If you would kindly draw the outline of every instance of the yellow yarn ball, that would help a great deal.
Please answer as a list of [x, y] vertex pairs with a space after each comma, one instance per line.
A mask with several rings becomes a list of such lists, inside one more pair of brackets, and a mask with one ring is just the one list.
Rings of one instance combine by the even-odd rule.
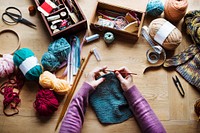
[[[182, 41], [182, 35], [180, 31], [175, 27], [170, 33], [164, 41], [163, 44], [159, 44], [162, 46], [163, 46], [164, 49], [169, 50], [174, 50], [179, 46]], [[156, 42], [154, 39], [155, 36], [158, 31], [165, 22], [166, 22], [168, 21], [163, 18], [158, 18], [156, 19], [155, 19], [150, 23], [149, 28], [149, 34], [152, 39]]]
[[60, 79], [59, 79], [53, 74], [48, 71], [45, 71], [40, 75], [39, 80], [39, 84], [44, 88], [49, 88], [53, 90], [57, 93], [61, 95], [63, 95], [68, 94], [71, 89], [69, 85], [66, 80]]

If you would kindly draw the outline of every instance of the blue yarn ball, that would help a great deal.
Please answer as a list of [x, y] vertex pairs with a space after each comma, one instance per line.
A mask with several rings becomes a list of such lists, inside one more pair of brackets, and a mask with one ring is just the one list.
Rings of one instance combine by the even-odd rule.
[[37, 60], [34, 54], [30, 49], [26, 48], [22, 48], [18, 50], [14, 53], [13, 58], [13, 60], [15, 65], [20, 68], [20, 70], [24, 73], [24, 77], [25, 76], [27, 80], [38, 80], [38, 79], [42, 72], [42, 68], [40, 64], [39, 66], [39, 63], [35, 64], [33, 62], [33, 64], [29, 63], [29, 65], [31, 64], [31, 67], [29, 68], [32, 68], [25, 73], [21, 69], [19, 66], [30, 57], [34, 57]]
[[68, 59], [68, 56], [71, 51], [71, 47], [70, 45], [65, 38], [60, 38], [60, 39], [53, 41], [55, 42], [50, 43], [49, 47], [48, 48], [48, 52], [45, 53], [42, 57], [41, 62], [45, 70], [51, 71], [52, 72], [58, 69], [61, 64]]
[[162, 2], [163, 1], [157, 0], [150, 0], [147, 5], [146, 11], [147, 13], [148, 14], [152, 16], [156, 17], [160, 15], [161, 15], [164, 10], [164, 6]]
[[47, 70], [52, 71], [54, 71], [59, 68], [60, 64], [61, 65], [57, 57], [52, 54], [53, 53], [47, 52], [45, 53], [44, 53], [43, 57], [42, 55], [41, 63], [43, 67]]

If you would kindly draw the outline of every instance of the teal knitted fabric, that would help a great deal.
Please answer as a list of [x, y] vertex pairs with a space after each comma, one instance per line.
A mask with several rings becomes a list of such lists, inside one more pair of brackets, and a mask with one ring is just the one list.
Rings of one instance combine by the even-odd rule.
[[116, 74], [110, 73], [103, 76], [105, 79], [101, 84], [97, 86], [96, 90], [91, 94], [89, 100], [90, 104], [94, 110], [100, 122], [104, 124], [111, 124], [120, 123], [126, 120], [132, 116], [132, 113], [124, 96], [123, 95], [123, 91], [122, 89], [119, 81], [115, 75]]

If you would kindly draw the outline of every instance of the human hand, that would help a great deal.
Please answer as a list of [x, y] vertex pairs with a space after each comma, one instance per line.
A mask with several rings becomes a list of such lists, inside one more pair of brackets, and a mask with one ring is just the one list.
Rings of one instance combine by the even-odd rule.
[[103, 67], [98, 67], [94, 69], [89, 73], [88, 74], [85, 82], [86, 82], [90, 85], [95, 89], [98, 85], [104, 81], [104, 78], [102, 78], [96, 79], [100, 76], [100, 72], [104, 72], [105, 74], [105, 70], [108, 68], [105, 66]]
[[126, 91], [131, 88], [134, 84], [133, 82], [133, 78], [131, 74], [130, 75], [131, 72], [128, 68], [124, 67], [122, 67], [120, 68], [116, 70], [115, 69], [115, 73], [121, 84], [122, 89], [125, 91]]

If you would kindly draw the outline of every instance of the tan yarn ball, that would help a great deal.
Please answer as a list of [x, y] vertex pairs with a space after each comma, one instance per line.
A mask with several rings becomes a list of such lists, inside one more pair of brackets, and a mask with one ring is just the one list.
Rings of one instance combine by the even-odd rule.
[[[160, 44], [164, 49], [169, 50], [174, 50], [179, 46], [182, 41], [182, 35], [180, 31], [176, 28], [172, 30], [172, 31], [167, 37], [164, 41], [163, 44]], [[152, 38], [155, 42], [154, 37], [158, 31], [165, 22], [166, 22], [168, 21], [163, 18], [157, 18], [159, 19], [155, 19], [150, 23], [149, 28], [149, 34], [151, 38]]]

